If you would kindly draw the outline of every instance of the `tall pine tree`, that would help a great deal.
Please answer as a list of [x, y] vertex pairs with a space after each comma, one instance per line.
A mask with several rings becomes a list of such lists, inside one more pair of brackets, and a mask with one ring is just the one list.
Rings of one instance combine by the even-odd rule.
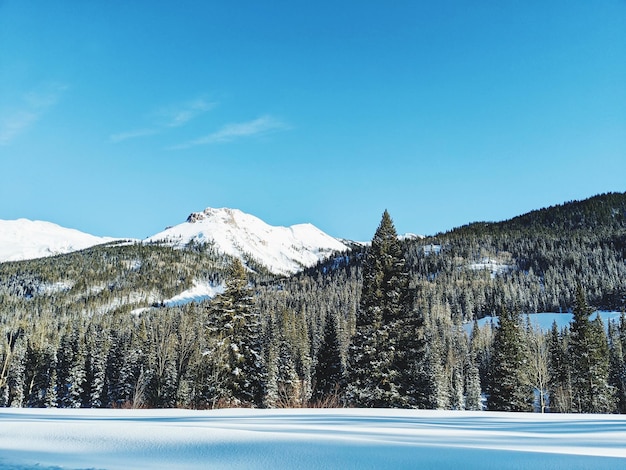
[[548, 384], [549, 404], [549, 408], [551, 412], [560, 412], [562, 413], [571, 411], [572, 402], [571, 369], [567, 351], [567, 344], [566, 340], [569, 336], [564, 333], [560, 333], [555, 320], [552, 325], [548, 338], [548, 366], [549, 380]]
[[343, 368], [341, 360], [339, 337], [337, 333], [336, 321], [329, 312], [326, 317], [324, 329], [324, 336], [317, 355], [317, 363], [315, 369], [315, 385], [312, 398], [318, 403], [322, 404], [328, 401], [332, 401], [333, 396], [337, 395], [339, 387], [343, 377]]
[[357, 312], [356, 329], [349, 351], [349, 377], [346, 398], [349, 404], [362, 407], [397, 407], [418, 406], [423, 403], [420, 396], [420, 387], [416, 385], [416, 376], [420, 368], [416, 364], [423, 359], [423, 337], [421, 318], [411, 311], [407, 269], [401, 244], [389, 213], [385, 211], [365, 258], [363, 266], [363, 280], [360, 304]]
[[527, 366], [526, 361], [526, 353], [523, 346], [523, 337], [520, 322], [520, 314], [504, 309], [499, 318], [499, 324], [496, 329], [491, 360], [491, 366], [488, 377], [488, 398], [487, 405], [489, 410], [504, 411], [532, 411], [533, 392], [524, 379], [524, 371]]
[[610, 366], [610, 383], [614, 388], [616, 392], [616, 400], [617, 412], [622, 414], [626, 413], [626, 313], [622, 311], [618, 325], [612, 322], [609, 325]]
[[240, 405], [261, 406], [263, 401], [265, 377], [265, 370], [262, 352], [260, 314], [253, 308], [254, 299], [252, 290], [249, 286], [245, 268], [239, 260], [235, 260], [232, 264], [224, 293], [215, 298], [211, 305], [213, 311], [212, 318], [216, 324], [210, 326], [210, 331], [219, 336], [217, 343], [219, 351], [215, 351], [221, 363], [216, 366], [222, 368], [224, 381], [221, 388], [227, 390], [228, 396], [220, 397], [233, 404]]
[[568, 351], [571, 363], [572, 400], [572, 411], [582, 413], [599, 413], [612, 411], [615, 406], [612, 387], [608, 384], [609, 372], [609, 359], [607, 339], [601, 320], [592, 322], [589, 320], [592, 310], [587, 304], [582, 285], [578, 284], [576, 292], [572, 323], [570, 328], [571, 332]]

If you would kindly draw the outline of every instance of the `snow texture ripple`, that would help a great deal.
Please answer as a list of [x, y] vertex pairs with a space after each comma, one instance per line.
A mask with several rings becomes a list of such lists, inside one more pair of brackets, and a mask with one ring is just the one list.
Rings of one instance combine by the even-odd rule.
[[0, 414], [0, 469], [96, 468], [101, 469], [155, 468], [302, 469], [338, 468], [345, 469], [413, 468], [488, 469], [607, 469], [626, 468], [626, 417], [619, 415], [585, 415], [439, 411], [356, 409], [309, 409], [193, 411], [187, 410], [1, 409]]

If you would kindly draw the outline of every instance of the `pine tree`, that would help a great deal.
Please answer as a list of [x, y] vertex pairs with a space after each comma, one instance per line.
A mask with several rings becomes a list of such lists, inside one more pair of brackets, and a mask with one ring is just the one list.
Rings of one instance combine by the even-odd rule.
[[13, 353], [8, 371], [8, 380], [9, 396], [8, 405], [11, 407], [23, 407], [25, 404], [25, 389], [26, 385], [25, 380], [25, 374], [26, 344], [24, 339], [18, 339], [13, 349]]
[[615, 411], [616, 405], [615, 388], [609, 384], [610, 362], [610, 357], [607, 337], [605, 331], [605, 327], [599, 314], [591, 323], [590, 351], [593, 357], [589, 374], [591, 386], [591, 397], [592, 395], [591, 409], [593, 413], [611, 413]]
[[109, 332], [105, 330], [99, 325], [91, 324], [87, 331], [86, 340], [87, 344], [86, 359], [86, 392], [85, 394], [88, 406], [99, 408], [104, 406], [103, 400], [105, 393], [106, 368], [109, 350], [111, 345], [110, 341]]
[[609, 367], [608, 346], [606, 337], [601, 320], [592, 322], [589, 320], [592, 310], [587, 304], [582, 285], [578, 284], [576, 292], [572, 323], [570, 328], [571, 334], [568, 350], [571, 363], [571, 371], [573, 406], [571, 411], [582, 413], [593, 413], [610, 412], [614, 407], [613, 391], [608, 382]]
[[480, 329], [475, 318], [470, 338], [470, 347], [466, 358], [465, 371], [465, 409], [477, 411], [482, 409], [482, 395], [480, 373], [477, 356], [477, 350], [479, 346], [480, 338]]
[[252, 290], [248, 285], [246, 270], [239, 260], [235, 260], [231, 267], [229, 279], [227, 280], [225, 292], [214, 299], [211, 304], [212, 316], [216, 324], [210, 327], [210, 331], [219, 338], [213, 353], [220, 358], [221, 364], [217, 365], [223, 371], [219, 375], [224, 379], [223, 387], [229, 395], [221, 399], [230, 400], [235, 404], [246, 404], [256, 406], [262, 406], [264, 393], [265, 371], [263, 361], [259, 312], [253, 309], [254, 299]]
[[324, 329], [324, 335], [317, 356], [317, 363], [315, 369], [315, 385], [313, 393], [313, 399], [320, 404], [337, 394], [343, 377], [343, 368], [342, 364], [339, 338], [337, 331], [336, 321], [330, 313], [327, 314]]
[[401, 245], [389, 213], [385, 211], [365, 258], [363, 266], [363, 281], [360, 305], [357, 313], [356, 330], [349, 352], [349, 381], [346, 397], [349, 404], [364, 407], [394, 407], [419, 406], [419, 391], [415, 386], [415, 373], [420, 368], [415, 364], [423, 359], [422, 323], [420, 317], [410, 310], [408, 282], [408, 273]]
[[622, 311], [618, 325], [612, 322], [609, 325], [610, 368], [610, 384], [615, 390], [617, 412], [622, 414], [626, 413], [626, 313]]
[[555, 320], [548, 337], [548, 370], [549, 380], [548, 384], [549, 404], [550, 411], [563, 413], [571, 411], [572, 406], [571, 370], [567, 352], [566, 335], [559, 332], [558, 327]]
[[482, 402], [480, 378], [479, 370], [476, 364], [475, 358], [471, 352], [466, 363], [465, 380], [465, 409], [476, 411], [482, 410]]
[[73, 325], [69, 325], [62, 336], [58, 353], [57, 380], [57, 398], [59, 407], [68, 408], [80, 408], [83, 404], [83, 396], [86, 377], [85, 364], [85, 347], [83, 330], [78, 322]]
[[54, 408], [58, 407], [57, 394], [57, 377], [56, 368], [52, 368], [49, 379], [49, 383], [47, 388], [44, 400], [44, 407], [49, 408]]
[[269, 347], [268, 370], [268, 376], [266, 390], [265, 405], [271, 408], [283, 407], [282, 408], [301, 406], [301, 383], [296, 368], [292, 348], [290, 343], [281, 330], [279, 324], [274, 324], [275, 328], [272, 334]]
[[496, 329], [491, 360], [491, 368], [488, 380], [488, 398], [487, 405], [489, 410], [504, 411], [532, 411], [533, 392], [525, 382], [523, 376], [525, 368], [527, 367], [519, 314], [504, 309], [499, 318], [499, 325]]

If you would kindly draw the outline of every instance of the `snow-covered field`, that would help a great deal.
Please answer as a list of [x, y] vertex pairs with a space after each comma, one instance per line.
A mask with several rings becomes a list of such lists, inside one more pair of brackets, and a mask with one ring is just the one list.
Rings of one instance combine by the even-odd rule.
[[78, 410], [0, 409], [0, 469], [152, 469], [156, 468], [309, 469], [451, 468], [456, 469], [611, 469], [626, 468], [626, 415], [575, 415], [480, 412], [351, 409], [245, 410], [194, 411], [184, 410]]
[[[570, 326], [573, 319], [573, 313], [532, 313], [527, 315], [522, 313], [521, 318], [524, 323], [527, 316], [533, 326], [544, 332], [550, 331], [555, 321], [559, 330]], [[621, 313], [613, 311], [597, 311], [590, 315], [590, 320], [594, 320], [598, 316], [600, 316], [606, 329], [610, 321], [615, 322], [619, 322]], [[489, 316], [478, 320], [479, 328], [489, 324], [498, 325], [498, 317]], [[468, 333], [471, 331], [473, 324], [469, 323], [465, 325]]]

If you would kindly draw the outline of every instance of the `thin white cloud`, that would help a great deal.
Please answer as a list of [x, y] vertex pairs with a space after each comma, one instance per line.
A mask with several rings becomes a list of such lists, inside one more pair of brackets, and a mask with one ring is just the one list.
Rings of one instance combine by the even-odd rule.
[[165, 111], [164, 114], [168, 118], [168, 122], [166, 125], [169, 127], [180, 127], [200, 115], [214, 108], [216, 104], [203, 98], [198, 98], [198, 99], [185, 103], [184, 103], [178, 107]]
[[17, 110], [12, 113], [4, 117], [0, 121], [0, 145], [6, 146], [16, 137], [36, 122], [39, 118], [39, 114], [33, 112], [22, 110]]
[[254, 120], [240, 123], [233, 123], [225, 125], [216, 131], [203, 137], [172, 147], [170, 149], [183, 149], [207, 144], [229, 142], [237, 139], [263, 135], [270, 132], [290, 129], [287, 124], [269, 115], [265, 115]]
[[155, 135], [164, 132], [169, 128], [181, 127], [199, 116], [215, 107], [216, 103], [209, 101], [202, 97], [196, 99], [164, 108], [152, 114], [152, 119], [156, 121], [152, 127], [121, 132], [108, 136], [111, 142], [116, 143], [132, 139]]
[[56, 105], [67, 86], [56, 84], [45, 84], [35, 90], [23, 94], [18, 103], [13, 109], [5, 110], [0, 110], [0, 146], [4, 146], [8, 145], [21, 134], [25, 132], [31, 127], [51, 108]]

